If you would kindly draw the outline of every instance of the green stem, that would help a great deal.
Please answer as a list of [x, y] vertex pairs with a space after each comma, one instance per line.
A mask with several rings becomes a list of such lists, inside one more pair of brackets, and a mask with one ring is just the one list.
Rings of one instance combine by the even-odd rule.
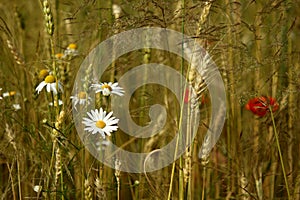
[[202, 188], [202, 195], [201, 200], [204, 200], [205, 198], [205, 188], [206, 174], [206, 166], [204, 166], [203, 173], [203, 181], [202, 185], [203, 183]]
[[[61, 199], [64, 200], [64, 184], [63, 175], [63, 171], [61, 168], [61, 180], [60, 178], [61, 182]], [[62, 165], [61, 166], [62, 168]]]
[[278, 135], [276, 127], [274, 118], [271, 106], [269, 106], [269, 109], [270, 111], [273, 124], [275, 137], [276, 138], [276, 142], [277, 146], [280, 159], [282, 169], [285, 182], [288, 198], [288, 200], [292, 199], [290, 198], [290, 194], [289, 190], [288, 183], [287, 179], [284, 165], [283, 160], [283, 159], [280, 146], [279, 141]]
[[[50, 163], [48, 174], [47, 180], [46, 183], [46, 188], [48, 191], [52, 191], [51, 190], [49, 187], [51, 175], [51, 170], [53, 165], [55, 153], [53, 152], [55, 152], [56, 144], [56, 140], [53, 141], [52, 151]], [[49, 199], [50, 196], [48, 196]], [[47, 194], [49, 195], [49, 193]]]
[[[183, 160], [182, 156], [180, 156], [179, 161], [179, 200], [183, 200], [184, 198], [184, 183], [183, 178], [184, 180], [183, 167]], [[183, 48], [184, 42], [184, 36], [185, 14], [185, 0], [182, 0], [182, 24], [181, 31], [183, 35], [182, 36], [182, 48], [181, 70], [181, 74], [184, 74], [184, 61], [183, 57], [184, 51], [183, 52], [184, 46]], [[181, 144], [181, 136], [182, 132], [180, 130], [179, 132], [179, 141]], [[185, 86], [183, 78], [181, 79], [181, 85], [180, 83], [181, 89], [184, 84]], [[185, 90], [186, 85], [183, 89]], [[182, 94], [182, 90], [181, 93], [179, 94]], [[180, 105], [183, 106], [183, 104]], [[182, 111], [181, 114], [182, 116]]]

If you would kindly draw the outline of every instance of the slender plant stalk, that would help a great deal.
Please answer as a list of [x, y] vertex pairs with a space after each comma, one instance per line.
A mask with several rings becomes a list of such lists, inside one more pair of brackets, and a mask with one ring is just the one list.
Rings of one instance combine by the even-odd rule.
[[9, 163], [6, 163], [7, 167], [9, 171], [9, 175], [11, 180], [11, 185], [13, 197], [14, 200], [16, 200], [16, 195], [14, 186], [14, 182], [12, 174], [12, 170], [10, 166], [9, 167]]
[[203, 174], [202, 177], [203, 175], [202, 180], [203, 178], [202, 185], [202, 193], [201, 200], [204, 200], [205, 198], [205, 192], [206, 178], [206, 167], [204, 164], [203, 170]]
[[20, 164], [18, 156], [17, 157], [17, 167], [18, 181], [18, 187], [19, 199], [22, 200], [23, 199], [22, 196], [21, 179], [20, 172], [20, 165], [19, 167]]
[[[255, 29], [254, 35], [255, 37], [255, 56], [257, 64], [255, 71], [254, 78], [254, 88], [256, 93], [259, 91], [256, 91], [260, 88], [261, 78], [261, 71], [260, 67], [262, 62], [262, 43], [260, 38], [262, 34], [261, 31], [262, 17], [259, 13], [262, 5], [259, 1], [256, 8], [259, 12], [256, 13], [255, 20], [255, 25], [254, 23]], [[260, 122], [258, 119], [254, 119], [253, 128], [253, 132], [254, 142], [253, 146], [254, 154], [254, 160], [255, 164], [253, 170], [253, 174], [255, 179], [255, 183], [258, 197], [259, 200], [263, 200], [262, 178], [261, 163], [259, 163], [260, 156], [258, 151], [260, 143]]]
[[[184, 198], [184, 182], [183, 165], [183, 160], [182, 156], [180, 156], [179, 161], [179, 188], [178, 190], [179, 200], [183, 200]], [[181, 0], [182, 12], [182, 19], [181, 28], [181, 32], [184, 36], [185, 28], [185, 0]], [[180, 69], [182, 75], [184, 72], [184, 62], [183, 55], [181, 59], [181, 64]], [[181, 134], [184, 134], [179, 130], [179, 143], [181, 143]], [[184, 38], [182, 38], [182, 55], [184, 54], [183, 49], [183, 44]], [[181, 80], [181, 82], [180, 87], [183, 88], [183, 81], [185, 80]], [[182, 92], [179, 94], [183, 94]], [[181, 111], [181, 115], [183, 114]], [[180, 105], [183, 106], [183, 104]], [[184, 88], [185, 90], [185, 87]]]
[[286, 187], [288, 198], [288, 200], [291, 200], [290, 193], [289, 189], [288, 182], [285, 170], [285, 168], [284, 164], [281, 150], [280, 146], [279, 139], [277, 131], [275, 122], [274, 117], [271, 106], [269, 106], [270, 114], [271, 112], [271, 117], [273, 125], [274, 131], [276, 141], [277, 149], [278, 147], [278, 152], [280, 159], [282, 170], [283, 174]]
[[[236, 99], [233, 95], [235, 90], [234, 85], [234, 79], [235, 81], [234, 72], [233, 47], [233, 41], [234, 37], [233, 30], [233, 24], [232, 13], [234, 12], [232, 9], [232, 1], [230, 0], [226, 0], [227, 9], [226, 10], [227, 17], [229, 18], [228, 29], [228, 46], [229, 44], [227, 57], [228, 75], [228, 84], [229, 84], [228, 88], [231, 94], [230, 96], [229, 94], [229, 106], [230, 108], [228, 114], [228, 118], [230, 119], [227, 125], [227, 132], [230, 133], [236, 133], [235, 127], [236, 121], [236, 111], [235, 107], [236, 103]], [[235, 155], [234, 154], [234, 140], [235, 136], [232, 137], [232, 134], [227, 134], [227, 144], [228, 154], [231, 156]], [[234, 183], [233, 176], [228, 176], [227, 181], [227, 194], [230, 195], [234, 190]], [[228, 171], [233, 169], [232, 159], [228, 159]], [[233, 174], [229, 171], [228, 173], [229, 174]]]
[[61, 199], [64, 200], [64, 195], [65, 197], [64, 190], [64, 183], [63, 174], [63, 170], [61, 170], [60, 180], [61, 188]]
[[[276, 155], [272, 153], [271, 156], [270, 162], [271, 162], [270, 172], [270, 176], [265, 178], [265, 184], [269, 187], [265, 190], [266, 196], [266, 198], [273, 199], [274, 199], [274, 192], [276, 176], [276, 171], [278, 164], [277, 162], [273, 162], [276, 160]], [[278, 78], [277, 65], [274, 61], [271, 64], [272, 73], [275, 73], [272, 75], [271, 84], [271, 96], [275, 97], [277, 93], [278, 83]], [[272, 26], [275, 22], [277, 19], [277, 12], [276, 14], [275, 12], [271, 14], [271, 18], [269, 24]], [[270, 126], [268, 132], [269, 130], [268, 137], [268, 141], [271, 141], [274, 133], [273, 128], [274, 127]], [[276, 45], [270, 53], [270, 56], [272, 56], [278, 52], [280, 47]], [[268, 33], [267, 38], [267, 43], [269, 44], [273, 42], [271, 38], [273, 38]]]
[[[288, 165], [288, 169], [289, 173], [294, 171], [293, 167], [293, 163], [294, 159], [293, 158], [294, 136], [295, 134], [294, 127], [296, 107], [296, 99], [297, 89], [293, 80], [294, 78], [295, 80], [294, 74], [295, 68], [293, 67], [292, 56], [292, 49], [293, 45], [292, 42], [292, 38], [287, 36], [287, 41], [288, 39], [287, 46], [287, 55], [288, 77], [289, 78], [288, 85], [289, 96], [288, 99], [288, 135], [289, 135], [288, 139], [287, 155]], [[286, 15], [289, 16], [288, 9], [290, 2], [289, 0], [285, 2], [285, 7]], [[293, 175], [289, 176], [289, 183], [292, 184], [293, 182]], [[289, 24], [290, 23], [285, 24], [288, 26]]]

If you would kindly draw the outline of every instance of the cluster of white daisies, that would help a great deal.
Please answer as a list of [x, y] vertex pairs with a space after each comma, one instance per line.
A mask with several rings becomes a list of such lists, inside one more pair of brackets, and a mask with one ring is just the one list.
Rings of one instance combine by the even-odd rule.
[[[5, 92], [1, 95], [0, 96], [0, 100], [2, 100], [4, 98], [13, 97], [18, 94], [17, 93], [16, 91], [11, 91], [9, 92]], [[21, 107], [19, 103], [13, 103], [12, 106], [12, 108], [16, 111], [21, 109]], [[2, 90], [2, 88], [0, 88], [0, 93]]]
[[[83, 122], [82, 122], [85, 126], [84, 130], [85, 130], [93, 134], [100, 133], [104, 140], [106, 136], [110, 136], [112, 132], [118, 129], [117, 123], [120, 120], [112, 116], [113, 112], [108, 113], [101, 108], [100, 109], [96, 109], [86, 113], [88, 117], [83, 118]], [[119, 86], [117, 82], [116, 83], [108, 82], [109, 83], [103, 82], [105, 83], [93, 84], [91, 86], [96, 93], [101, 93], [105, 96], [115, 95], [124, 96], [124, 90]], [[52, 92], [56, 95], [59, 91], [63, 93], [63, 88], [61, 83], [55, 79], [53, 75], [49, 74], [44, 79], [36, 88], [38, 95], [45, 87], [47, 92]], [[91, 98], [87, 96], [87, 93], [82, 91], [76, 95], [70, 97], [76, 110], [76, 105], [85, 105], [90, 103]]]

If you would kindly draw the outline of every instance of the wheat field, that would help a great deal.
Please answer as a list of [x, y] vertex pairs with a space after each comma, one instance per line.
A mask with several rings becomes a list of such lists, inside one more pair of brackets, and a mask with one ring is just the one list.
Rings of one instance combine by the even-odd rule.
[[[299, 123], [300, 115], [300, 0], [259, 0], [253, 1], [231, 0], [80, 0], [14, 0], [8, 1], [0, 0], [0, 7], [0, 118], [0, 199], [133, 199], [183, 199], [207, 200], [211, 199], [300, 200], [300, 127]], [[186, 96], [187, 90], [183, 94], [184, 102], [178, 100], [172, 91], [158, 84], [145, 84], [137, 89], [128, 100], [131, 120], [138, 126], [148, 126], [151, 117], [150, 106], [157, 103], [166, 108], [166, 123], [157, 134], [148, 138], [135, 138], [116, 126], [125, 120], [111, 118], [110, 125], [106, 119], [98, 119], [95, 125], [86, 119], [82, 125], [95, 127], [102, 131], [107, 126], [111, 131], [91, 134], [101, 139], [101, 134], [117, 146], [136, 153], [148, 153], [167, 145], [178, 131], [183, 103], [190, 104], [189, 98], [194, 100], [192, 104], [200, 110], [201, 117], [194, 129], [192, 120], [187, 126], [196, 133], [190, 145], [176, 161], [158, 170], [141, 173], [123, 172], [120, 167], [127, 164], [113, 159], [114, 168], [107, 166], [94, 157], [86, 147], [74, 121], [74, 109], [90, 101], [86, 93], [94, 88], [100, 89], [95, 96], [95, 107], [105, 109], [107, 117], [112, 109], [110, 95], [124, 95], [122, 89], [111, 85], [91, 85], [90, 68], [86, 69], [81, 91], [74, 96], [76, 76], [87, 55], [102, 42], [114, 35], [142, 27], [157, 27], [176, 31], [191, 37], [209, 53], [222, 77], [226, 94], [226, 113], [224, 126], [220, 137], [212, 151], [199, 158], [198, 154], [211, 121], [212, 111], [211, 95], [207, 87], [207, 77], [193, 71], [193, 67], [179, 56], [162, 50], [146, 48], [125, 54], [114, 61], [97, 80], [101, 82], [118, 82], [124, 74], [140, 64], [159, 63], [169, 66], [184, 76], [196, 92], [196, 96]], [[98, 148], [108, 148], [106, 143], [102, 141]], [[148, 77], [145, 73], [138, 75], [142, 78]]]

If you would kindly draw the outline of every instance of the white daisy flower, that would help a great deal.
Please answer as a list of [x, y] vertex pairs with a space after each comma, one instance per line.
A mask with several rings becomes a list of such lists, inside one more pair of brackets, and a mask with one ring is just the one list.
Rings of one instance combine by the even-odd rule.
[[42, 186], [37, 185], [36, 184], [33, 188], [34, 191], [38, 193], [42, 191]]
[[15, 111], [22, 109], [21, 108], [20, 104], [13, 104], [12, 107], [13, 107]]
[[17, 92], [15, 91], [9, 91], [11, 92], [7, 92], [3, 93], [3, 97], [6, 98], [7, 97], [11, 97], [17, 94]]
[[119, 120], [114, 117], [112, 117], [113, 112], [111, 112], [106, 115], [106, 111], [103, 111], [103, 110], [101, 107], [100, 110], [96, 109], [86, 113], [90, 117], [88, 118], [83, 118], [83, 122], [82, 123], [86, 126], [84, 130], [93, 133], [91, 134], [100, 133], [103, 138], [105, 139], [105, 134], [108, 136], [112, 135], [111, 134], [111, 132], [116, 131], [118, 128], [117, 124]]
[[[46, 86], [46, 88], [47, 92], [51, 92], [51, 91], [55, 94], [57, 94], [56, 84], [55, 77], [53, 75], [49, 75], [45, 77], [44, 81], [43, 81], [37, 86], [36, 90], [38, 94], [40, 93], [42, 89]], [[63, 90], [62, 86], [60, 82], [58, 82], [58, 89], [62, 91], [63, 91]]]
[[[0, 101], [2, 99], [1, 95], [0, 97]], [[2, 89], [3, 88], [0, 88], [0, 92]]]
[[94, 88], [96, 93], [101, 92], [105, 96], [110, 96], [111, 94], [115, 94], [121, 96], [125, 95], [124, 94], [124, 92], [123, 88], [120, 87], [116, 81], [116, 83], [108, 82], [110, 83], [103, 82], [105, 83], [96, 84], [92, 84], [91, 88], [92, 87]]
[[9, 97], [9, 92], [5, 92], [4, 94], [3, 92], [3, 96], [4, 98]]
[[75, 109], [76, 109], [76, 105], [78, 104], [81, 105], [90, 104], [91, 98], [92, 97], [88, 97], [86, 92], [82, 91], [80, 92], [75, 96], [71, 96], [70, 98], [72, 99], [72, 103], [73, 103]]
[[69, 57], [73, 57], [78, 55], [77, 45], [73, 43], [69, 44], [66, 50], [65, 50], [62, 58], [65, 58], [69, 56]]

